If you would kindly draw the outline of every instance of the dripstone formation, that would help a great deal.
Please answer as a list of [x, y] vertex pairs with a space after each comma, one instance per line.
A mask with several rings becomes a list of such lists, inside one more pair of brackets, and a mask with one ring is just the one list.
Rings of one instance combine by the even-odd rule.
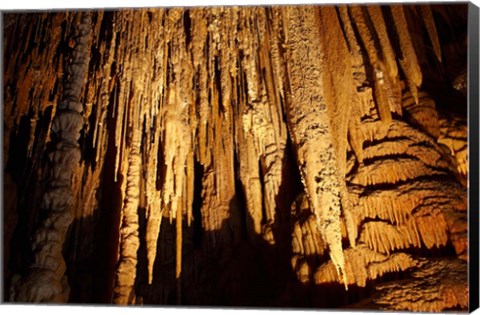
[[467, 220], [468, 156], [466, 116], [466, 64], [467, 5], [437, 5], [230, 7], [131, 9], [66, 12], [9, 13], [4, 15], [4, 256], [5, 300], [15, 302], [262, 306], [277, 307], [350, 307], [420, 311], [465, 310], [468, 305], [467, 263], [468, 259]]

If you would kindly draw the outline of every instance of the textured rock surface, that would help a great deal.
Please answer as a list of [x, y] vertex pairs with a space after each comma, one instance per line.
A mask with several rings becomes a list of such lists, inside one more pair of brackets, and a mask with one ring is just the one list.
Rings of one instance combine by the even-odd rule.
[[407, 279], [397, 283], [386, 283], [377, 287], [378, 293], [378, 297], [374, 298], [375, 303], [384, 309], [405, 310], [434, 312], [440, 309], [451, 309], [457, 307], [467, 307], [468, 303], [468, 289], [467, 264], [460, 260], [445, 260], [431, 259], [422, 266], [412, 272], [412, 279]]
[[[452, 276], [464, 275], [467, 252], [467, 153], [466, 118], [462, 115], [465, 60], [465, 5], [423, 6], [311, 6], [181, 8], [103, 11], [84, 13], [13, 13], [4, 15], [4, 162], [5, 278], [9, 301], [138, 304], [339, 307], [365, 301], [367, 307], [432, 311], [466, 307], [467, 282], [451, 283]], [[440, 82], [449, 92], [437, 92]], [[411, 292], [425, 299], [412, 300]], [[386, 282], [394, 277], [398, 284]]]
[[40, 207], [45, 217], [35, 231], [32, 238], [32, 250], [34, 258], [25, 276], [21, 278], [17, 277], [10, 287], [10, 297], [11, 301], [28, 302], [67, 302], [69, 295], [70, 289], [65, 276], [66, 267], [62, 252], [67, 231], [73, 220], [72, 209], [73, 200], [71, 183], [72, 173], [80, 162], [81, 154], [78, 143], [83, 125], [83, 119], [82, 115], [83, 107], [80, 101], [81, 91], [85, 81], [90, 57], [88, 48], [90, 44], [92, 23], [90, 13], [78, 13], [74, 20], [79, 24], [75, 31], [75, 41], [70, 63], [67, 68], [67, 76], [61, 101], [58, 105], [58, 109], [52, 121], [51, 128], [54, 137], [52, 141], [53, 149], [48, 154], [49, 163], [46, 169], [47, 177], [44, 194], [40, 202]]

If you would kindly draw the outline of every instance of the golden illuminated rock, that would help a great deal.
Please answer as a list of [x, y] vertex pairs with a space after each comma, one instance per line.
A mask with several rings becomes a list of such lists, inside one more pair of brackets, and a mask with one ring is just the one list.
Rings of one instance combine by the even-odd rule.
[[[4, 195], [6, 300], [20, 302], [70, 302], [83, 303], [333, 307], [362, 304], [372, 308], [424, 311], [440, 311], [453, 308], [465, 309], [468, 296], [465, 265], [468, 260], [467, 211], [468, 142], [459, 81], [466, 68], [465, 5], [297, 6], [122, 9], [113, 11], [12, 13], [4, 14]], [[385, 277], [398, 277], [399, 282], [385, 283]], [[450, 89], [434, 88], [441, 81]], [[366, 297], [374, 286], [379, 290]]]

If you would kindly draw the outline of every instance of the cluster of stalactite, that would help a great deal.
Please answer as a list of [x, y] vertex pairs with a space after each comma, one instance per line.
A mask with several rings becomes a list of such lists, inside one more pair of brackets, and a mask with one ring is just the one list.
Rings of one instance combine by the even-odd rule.
[[11, 287], [10, 297], [11, 301], [30, 302], [67, 302], [70, 290], [65, 275], [66, 267], [62, 252], [67, 231], [73, 220], [72, 208], [73, 196], [71, 182], [73, 173], [81, 158], [81, 153], [78, 142], [84, 123], [82, 113], [84, 108], [80, 98], [86, 77], [90, 56], [89, 48], [91, 40], [91, 18], [89, 13], [77, 15], [74, 20], [78, 25], [74, 38], [74, 47], [69, 64], [66, 69], [67, 74], [62, 98], [56, 108], [56, 112], [51, 124], [53, 149], [48, 154], [49, 163], [46, 169], [47, 178], [40, 207], [45, 217], [33, 234], [32, 241], [33, 261], [23, 277], [15, 277]]
[[[6, 269], [13, 300], [58, 302], [70, 300], [67, 289], [37, 299], [39, 285], [66, 285], [65, 270], [71, 288], [70, 301], [90, 302], [89, 298], [121, 304], [180, 304], [239, 303], [254, 275], [245, 275], [254, 263], [263, 265], [268, 280], [284, 269], [300, 285], [321, 288], [333, 284], [361, 287], [388, 274], [410, 271], [435, 277], [435, 272], [421, 255], [446, 252], [467, 261], [467, 221], [466, 190], [468, 169], [465, 119], [437, 111], [436, 103], [422, 88], [422, 47], [430, 47], [437, 62], [442, 62], [442, 47], [431, 6], [384, 6], [345, 6], [227, 7], [118, 10], [112, 12], [12, 14], [5, 19], [5, 189], [13, 198], [5, 204], [6, 221], [12, 224], [5, 233], [7, 264], [22, 263]], [[43, 255], [45, 238], [56, 228], [50, 213], [58, 210], [42, 201], [62, 202], [62, 236], [54, 241], [55, 282], [34, 278], [18, 287], [14, 273], [26, 274], [30, 250], [21, 247], [34, 235], [34, 256]], [[456, 284], [457, 298], [440, 303], [431, 283], [420, 284], [409, 282], [419, 296], [425, 286], [436, 304], [413, 303], [407, 295], [400, 303], [387, 299], [405, 288], [384, 286], [379, 304], [386, 308], [436, 311], [448, 308], [465, 307], [466, 283]], [[275, 305], [274, 297], [262, 302], [249, 300], [244, 303]], [[39, 209], [50, 211], [37, 227]], [[79, 37], [72, 37], [80, 15], [84, 17], [78, 27]], [[45, 167], [44, 156], [49, 155], [53, 168]], [[452, 269], [462, 264], [455, 260]]]

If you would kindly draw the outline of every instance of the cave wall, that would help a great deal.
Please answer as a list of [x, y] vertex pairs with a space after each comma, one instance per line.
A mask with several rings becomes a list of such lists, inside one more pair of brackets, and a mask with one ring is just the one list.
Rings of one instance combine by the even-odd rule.
[[[4, 17], [4, 245], [5, 299], [9, 301], [91, 303], [333, 307], [352, 305], [434, 311], [467, 307], [467, 154], [465, 81], [466, 67], [466, 4], [445, 5], [232, 7], [150, 9], [79, 12], [5, 13]], [[424, 303], [413, 303], [412, 288], [425, 293]], [[402, 279], [403, 286], [388, 285], [389, 281]], [[401, 302], [390, 297], [401, 295]]]

